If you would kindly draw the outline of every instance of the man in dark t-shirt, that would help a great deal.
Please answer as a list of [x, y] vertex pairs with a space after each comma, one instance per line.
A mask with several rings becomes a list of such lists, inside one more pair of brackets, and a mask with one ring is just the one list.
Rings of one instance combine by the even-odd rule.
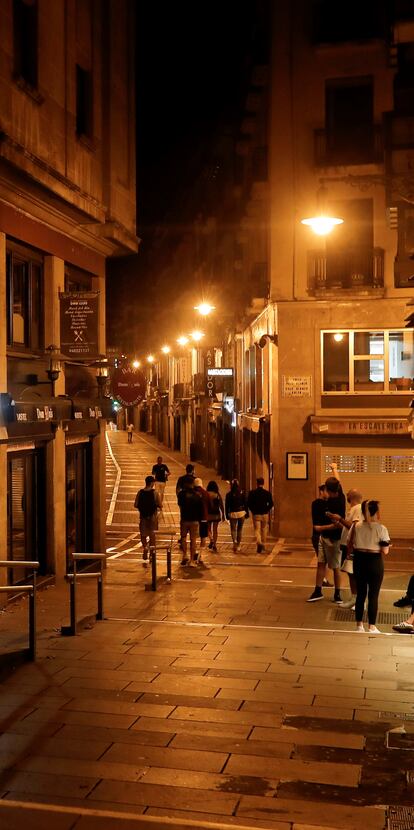
[[160, 498], [161, 507], [162, 507], [166, 483], [170, 474], [170, 472], [167, 465], [163, 463], [163, 460], [161, 456], [158, 456], [157, 463], [153, 465], [152, 474], [155, 479], [155, 489], [158, 493]]
[[327, 498], [325, 502], [325, 516], [320, 515], [320, 524], [314, 524], [314, 532], [320, 534], [318, 546], [318, 560], [315, 589], [307, 601], [312, 602], [323, 599], [322, 587], [327, 565], [333, 570], [335, 588], [333, 601], [338, 604], [342, 604], [340, 589], [340, 572], [341, 560], [340, 541], [342, 529], [340, 525], [329, 518], [326, 513], [334, 513], [345, 518], [346, 503], [340, 482], [335, 476], [330, 476], [325, 483]]

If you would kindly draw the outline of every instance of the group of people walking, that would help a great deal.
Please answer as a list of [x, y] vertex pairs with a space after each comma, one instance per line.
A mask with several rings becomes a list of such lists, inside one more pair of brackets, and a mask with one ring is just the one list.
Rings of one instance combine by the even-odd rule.
[[[387, 528], [380, 523], [379, 501], [375, 499], [363, 499], [361, 493], [356, 489], [350, 489], [346, 495], [346, 503], [336, 465], [332, 463], [331, 470], [332, 474], [319, 489], [319, 498], [312, 503], [312, 518], [313, 528], [312, 541], [317, 557], [317, 567], [315, 587], [307, 602], [314, 602], [323, 599], [323, 581], [326, 576], [326, 567], [332, 568], [334, 580], [334, 591], [333, 602], [355, 610], [357, 632], [365, 632], [363, 620], [365, 602], [368, 596], [368, 632], [373, 633], [380, 633], [376, 625], [379, 595], [384, 573], [384, 556], [388, 554], [390, 547], [390, 540]], [[344, 604], [341, 594], [341, 570], [348, 574], [351, 593], [351, 598]]]
[[[223, 502], [217, 482], [212, 479], [204, 489], [203, 480], [195, 475], [194, 465], [188, 463], [185, 473], [178, 478], [176, 485], [176, 493], [180, 514], [180, 546], [182, 553], [181, 565], [203, 565], [202, 552], [207, 546], [213, 552], [217, 552], [218, 530], [220, 522], [229, 520], [234, 552], [241, 551], [243, 527], [245, 521], [251, 512], [258, 553], [265, 553], [270, 511], [274, 507], [271, 493], [264, 488], [264, 478], [257, 478], [257, 487], [249, 492], [248, 497], [243, 491], [237, 479], [233, 479]], [[152, 469], [152, 474], [145, 478], [145, 487], [138, 491], [133, 505], [138, 509], [140, 518], [139, 523], [144, 563], [148, 560], [150, 549], [155, 546], [155, 533], [158, 528], [158, 516], [163, 507], [164, 491], [170, 472], [160, 455]], [[189, 537], [189, 557], [187, 538]], [[197, 542], [200, 548], [197, 553]]]

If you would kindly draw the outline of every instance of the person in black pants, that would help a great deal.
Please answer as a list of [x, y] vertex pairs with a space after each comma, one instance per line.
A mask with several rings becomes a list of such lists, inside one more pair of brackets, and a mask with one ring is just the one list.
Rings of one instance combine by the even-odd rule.
[[368, 633], [380, 633], [376, 625], [378, 605], [378, 599], [384, 573], [384, 564], [383, 555], [388, 554], [390, 543], [388, 529], [379, 522], [379, 502], [375, 500], [364, 500], [361, 506], [363, 521], [354, 525], [353, 546], [353, 565], [357, 588], [357, 595], [355, 605], [355, 612], [357, 631], [364, 632], [363, 617], [365, 600], [368, 592]]
[[393, 630], [394, 630], [400, 633], [414, 633], [414, 575], [410, 577], [407, 587], [405, 596], [394, 602], [394, 606], [399, 608], [402, 607], [411, 606], [411, 615], [405, 620], [393, 626]]
[[[407, 587], [405, 595], [398, 600], [393, 603], [395, 607], [399, 608], [411, 606], [414, 606], [414, 575], [410, 577]], [[414, 607], [412, 607], [412, 611], [414, 611]]]

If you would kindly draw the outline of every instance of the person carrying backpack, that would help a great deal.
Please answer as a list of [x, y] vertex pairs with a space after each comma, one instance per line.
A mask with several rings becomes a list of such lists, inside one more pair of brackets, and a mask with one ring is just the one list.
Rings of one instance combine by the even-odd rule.
[[154, 490], [155, 481], [154, 476], [150, 475], [145, 478], [145, 488], [138, 491], [135, 499], [134, 506], [139, 512], [140, 517], [139, 522], [139, 528], [143, 550], [143, 558], [144, 562], [148, 560], [148, 549], [155, 548], [155, 532], [158, 528], [158, 511], [161, 507], [159, 494]]
[[178, 503], [180, 510], [180, 520], [181, 542], [183, 557], [180, 565], [184, 566], [189, 563], [187, 556], [187, 534], [190, 534], [190, 565], [197, 566], [196, 544], [199, 533], [199, 526], [204, 517], [204, 510], [202, 498], [199, 492], [196, 492], [194, 488], [194, 477], [188, 476], [183, 483], [184, 485], [178, 494]]
[[222, 498], [216, 481], [213, 480], [208, 483], [207, 490], [209, 499], [208, 512], [208, 529], [210, 541], [209, 545], [209, 549], [217, 553], [217, 547], [218, 525], [220, 521], [224, 520], [224, 507]]

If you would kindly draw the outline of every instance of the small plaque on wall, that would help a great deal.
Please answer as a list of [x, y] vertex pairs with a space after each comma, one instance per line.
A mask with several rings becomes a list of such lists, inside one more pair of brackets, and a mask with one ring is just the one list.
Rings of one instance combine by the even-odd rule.
[[308, 452], [286, 452], [286, 480], [308, 480]]
[[304, 376], [282, 375], [282, 393], [283, 397], [292, 397], [296, 398], [301, 397], [312, 397], [312, 376]]

